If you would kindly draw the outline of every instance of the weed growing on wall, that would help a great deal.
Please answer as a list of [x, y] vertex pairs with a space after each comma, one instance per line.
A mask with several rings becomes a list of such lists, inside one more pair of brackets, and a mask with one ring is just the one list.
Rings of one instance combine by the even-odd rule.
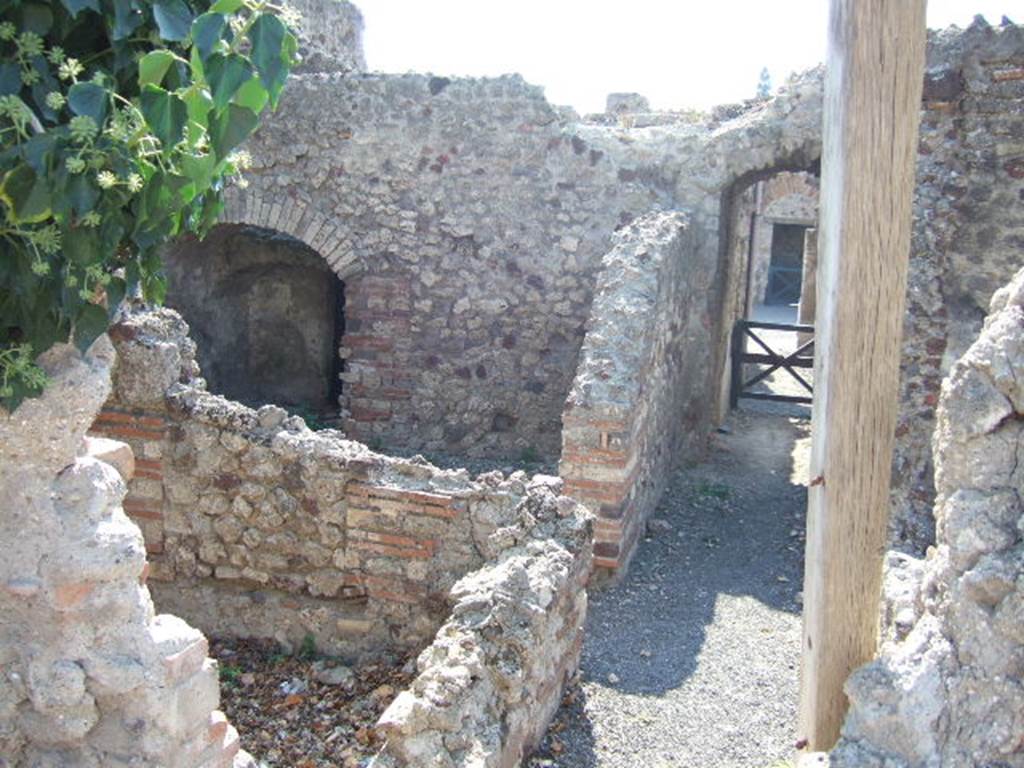
[[166, 289], [156, 246], [183, 232], [204, 235], [220, 215], [223, 185], [245, 168], [247, 156], [238, 148], [256, 127], [261, 111], [275, 107], [296, 56], [295, 13], [278, 4], [259, 0], [64, 0], [49, 2], [0, 0], [0, 403], [9, 410], [43, 390], [45, 377], [35, 361], [54, 344], [71, 340], [83, 351], [106, 329], [124, 295], [139, 291], [146, 300], [160, 302]]

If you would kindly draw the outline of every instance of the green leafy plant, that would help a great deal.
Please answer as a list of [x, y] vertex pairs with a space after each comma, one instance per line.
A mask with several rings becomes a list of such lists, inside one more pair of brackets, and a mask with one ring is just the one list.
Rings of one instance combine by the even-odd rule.
[[222, 683], [230, 686], [236, 684], [242, 673], [241, 667], [234, 665], [226, 664], [221, 666], [220, 665], [219, 679]]
[[520, 454], [520, 462], [528, 464], [536, 464], [541, 461], [541, 457], [535, 446], [528, 446], [523, 448]]
[[728, 498], [731, 494], [731, 489], [726, 485], [719, 483], [703, 481], [698, 486], [696, 490], [699, 495], [706, 498], [713, 498], [723, 500]]
[[148, 301], [161, 302], [166, 288], [157, 249], [167, 239], [189, 231], [203, 236], [221, 214], [223, 186], [242, 172], [249, 158], [238, 148], [257, 126], [260, 113], [277, 105], [285, 80], [296, 59], [295, 13], [279, 4], [257, 0], [3, 0], [0, 4], [0, 403], [9, 410], [43, 390], [45, 377], [35, 361], [55, 343], [72, 340], [83, 352], [108, 326], [124, 295], [139, 293]]
[[297, 654], [299, 658], [306, 660], [311, 660], [317, 658], [317, 652], [314, 635], [308, 632], [304, 637]]

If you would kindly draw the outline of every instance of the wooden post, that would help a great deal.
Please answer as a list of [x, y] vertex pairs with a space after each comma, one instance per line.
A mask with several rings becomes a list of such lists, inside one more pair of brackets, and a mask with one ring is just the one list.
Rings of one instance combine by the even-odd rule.
[[[812, 227], [805, 230], [802, 264], [801, 287], [801, 293], [798, 308], [798, 324], [813, 325], [815, 320], [816, 306], [817, 246], [817, 229]], [[811, 339], [811, 333], [797, 333], [797, 343], [800, 347]]]
[[805, 604], [801, 674], [800, 733], [811, 750], [827, 750], [835, 744], [848, 705], [841, 686], [852, 670], [873, 658], [876, 648], [883, 553], [886, 546], [893, 436], [897, 411], [898, 375], [910, 240], [911, 214], [925, 46], [925, 0], [831, 0], [825, 92], [817, 299], [818, 312], [807, 545], [804, 590]]

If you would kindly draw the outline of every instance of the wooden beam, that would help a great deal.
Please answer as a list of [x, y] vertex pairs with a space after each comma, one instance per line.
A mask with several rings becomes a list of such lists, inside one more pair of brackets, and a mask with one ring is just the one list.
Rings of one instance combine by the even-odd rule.
[[910, 240], [912, 199], [925, 49], [925, 0], [831, 0], [825, 91], [817, 296], [815, 390], [804, 597], [805, 604], [801, 674], [800, 733], [811, 750], [827, 750], [835, 744], [848, 705], [841, 687], [852, 670], [873, 658], [876, 650], [883, 555], [886, 543], [893, 436], [897, 412], [898, 375]]

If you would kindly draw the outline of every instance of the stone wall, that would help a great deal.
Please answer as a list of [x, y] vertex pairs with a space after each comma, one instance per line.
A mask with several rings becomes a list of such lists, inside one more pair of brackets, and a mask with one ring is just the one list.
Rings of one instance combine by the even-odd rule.
[[657, 503], [674, 464], [702, 453], [712, 417], [707, 407], [715, 380], [710, 376], [712, 331], [706, 323], [717, 266], [700, 258], [687, 217], [679, 213], [651, 213], [616, 233], [612, 250], [604, 257], [575, 379], [566, 406], [560, 469], [568, 493], [586, 504], [596, 515], [595, 564], [606, 571], [625, 570], [647, 517]]
[[[347, 73], [324, 70], [294, 77], [277, 112], [248, 145], [256, 162], [247, 189], [230, 190], [226, 219], [290, 234], [318, 252], [347, 287], [341, 414], [346, 435], [391, 449], [518, 458], [534, 451], [553, 458], [561, 446], [561, 414], [573, 377], [600, 265], [615, 230], [655, 206], [688, 211], [699, 258], [720, 262], [706, 321], [717, 335], [711, 367], [718, 378], [726, 370], [729, 330], [745, 309], [736, 302], [740, 265], [733, 264], [728, 206], [733, 191], [774, 173], [812, 169], [820, 154], [821, 95], [820, 72], [790, 80], [773, 98], [715, 111], [711, 116], [664, 116], [664, 120], [581, 119], [544, 101], [541, 90], [513, 76], [491, 79]], [[1020, 224], [1013, 214], [1020, 190], [1019, 111], [1022, 34], [1014, 25], [995, 30], [979, 25], [932, 35], [925, 98], [894, 484], [893, 540], [920, 552], [930, 539], [930, 432], [941, 375], [978, 327], [996, 275], [1019, 256]], [[722, 416], [728, 387], [722, 385], [708, 407]], [[777, 215], [792, 220], [791, 205]]]
[[1024, 509], [1020, 500], [1024, 482], [1018, 460], [1024, 439], [1024, 270], [1008, 286], [996, 293], [981, 336], [955, 365], [942, 386], [935, 437], [937, 547], [930, 551], [926, 562], [903, 572], [918, 574], [906, 605], [909, 629], [904, 639], [885, 645], [878, 659], [856, 671], [845, 685], [851, 704], [840, 742], [831, 757], [832, 766], [1024, 766], [1024, 560]]
[[39, 359], [51, 379], [42, 397], [24, 402], [13, 415], [0, 410], [0, 537], [7, 544], [0, 569], [0, 767], [54, 766], [85, 768], [130, 765], [145, 768], [206, 768], [256, 765], [239, 748], [238, 735], [219, 711], [218, 671], [202, 634], [174, 616], [155, 614], [146, 581], [148, 569], [141, 533], [121, 509], [126, 484], [109, 459], [131, 478], [132, 456], [125, 445], [87, 445], [83, 437], [109, 391], [113, 352], [106, 337], [101, 336], [84, 359], [69, 346], [56, 346]]
[[[248, 145], [255, 162], [247, 189], [230, 192], [226, 220], [289, 233], [319, 252], [346, 285], [345, 385], [342, 398], [345, 431], [352, 437], [396, 449], [519, 457], [525, 450], [556, 457], [561, 443], [561, 415], [574, 373], [601, 259], [615, 230], [655, 206], [690, 210], [695, 243], [703, 261], [719, 260], [720, 194], [742, 175], [775, 167], [807, 167], [817, 156], [820, 139], [820, 86], [816, 74], [793, 83], [772, 101], [757, 104], [730, 121], [679, 122], [642, 128], [582, 122], [545, 102], [541, 90], [515, 77], [476, 80], [410, 75], [303, 74], [290, 81], [280, 108]], [[706, 323], [720, 323], [717, 286]]]
[[409, 689], [400, 694], [384, 713], [376, 727], [386, 740], [382, 756], [372, 764], [379, 767], [466, 766], [502, 768], [521, 765], [543, 736], [561, 702], [562, 692], [579, 665], [587, 597], [585, 587], [590, 568], [591, 528], [568, 498], [557, 498], [558, 483], [537, 490], [520, 509], [520, 521], [494, 537], [502, 550], [487, 566], [461, 579], [451, 590], [452, 613], [435, 640], [418, 658], [419, 674]]
[[169, 309], [131, 315], [112, 332], [121, 355], [112, 396], [94, 427], [96, 433], [130, 442], [140, 457], [141, 475], [132, 483], [125, 509], [141, 522], [152, 559], [151, 583], [158, 605], [187, 617], [207, 632], [272, 638], [294, 647], [310, 634], [323, 650], [349, 655], [378, 647], [421, 645], [428, 642], [447, 615], [446, 594], [459, 577], [482, 566], [490, 555], [488, 537], [514, 517], [517, 506], [532, 495], [522, 473], [506, 478], [498, 473], [471, 480], [465, 471], [441, 471], [420, 459], [402, 460], [381, 456], [331, 430], [315, 433], [274, 405], [254, 410], [204, 391], [184, 321]]
[[1024, 110], [1024, 27], [1009, 25], [994, 29], [979, 19], [966, 30], [951, 29], [930, 35], [921, 122], [913, 235], [901, 371], [901, 401], [893, 473], [893, 505], [891, 539], [897, 547], [920, 554], [935, 537], [931, 513], [934, 498], [931, 442], [941, 379], [978, 333], [992, 294], [1023, 263], [1024, 219], [1019, 214], [1024, 191]]
[[299, 24], [299, 53], [302, 60], [296, 71], [303, 72], [334, 71], [347, 72], [361, 72], [367, 68], [362, 44], [362, 36], [364, 25], [362, 15], [356, 6], [346, 0], [288, 0], [288, 5], [300, 13], [302, 18]]

